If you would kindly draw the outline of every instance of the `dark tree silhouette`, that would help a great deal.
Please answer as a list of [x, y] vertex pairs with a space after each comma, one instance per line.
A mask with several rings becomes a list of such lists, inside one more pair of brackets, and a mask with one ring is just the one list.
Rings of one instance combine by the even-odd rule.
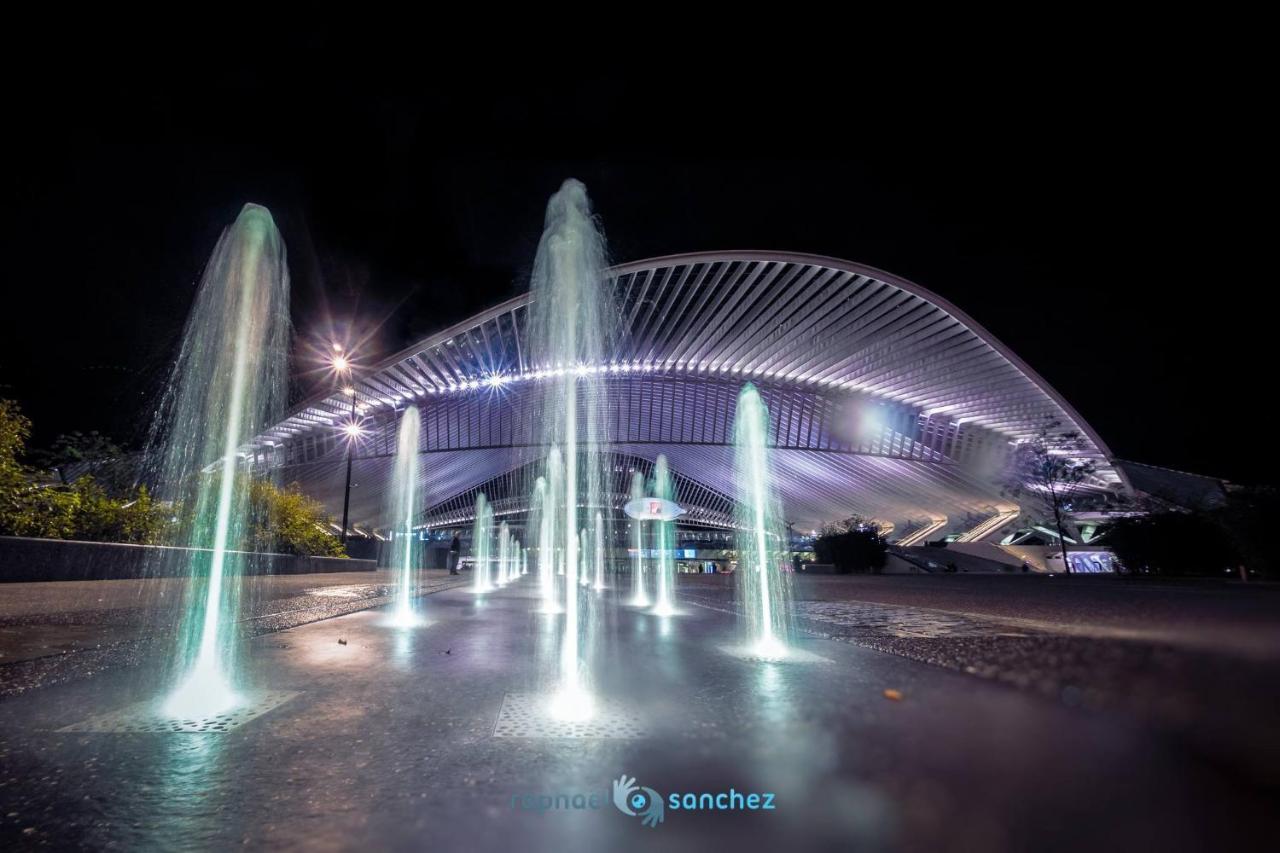
[[1033, 437], [1017, 444], [1012, 455], [1004, 489], [1005, 494], [1014, 498], [1031, 498], [1039, 503], [1052, 523], [1057, 534], [1065, 571], [1072, 572], [1067, 554], [1063, 517], [1071, 511], [1071, 503], [1082, 487], [1091, 480], [1096, 470], [1096, 463], [1088, 458], [1088, 443], [1077, 431], [1062, 431], [1060, 421], [1048, 418]]

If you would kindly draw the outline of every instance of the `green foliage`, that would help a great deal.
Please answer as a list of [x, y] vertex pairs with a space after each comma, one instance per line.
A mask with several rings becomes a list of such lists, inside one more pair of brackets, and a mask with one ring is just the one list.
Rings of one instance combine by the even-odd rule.
[[[13, 401], [0, 400], [0, 535], [138, 543], [153, 543], [161, 540], [169, 524], [169, 512], [154, 502], [144, 486], [130, 490], [121, 497], [113, 496], [91, 476], [84, 476], [67, 486], [49, 488], [40, 484], [39, 472], [21, 463], [31, 424]], [[119, 449], [95, 432], [86, 436], [76, 433], [77, 438], [63, 437], [60, 452], [68, 462], [74, 457], [84, 461], [90, 453], [108, 454], [111, 459], [119, 455]]]
[[878, 527], [864, 519], [854, 517], [837, 524], [824, 525], [820, 535], [813, 543], [818, 562], [834, 564], [836, 572], [840, 574], [877, 572], [883, 569], [887, 560], [887, 541], [880, 535]]
[[[0, 535], [164, 545], [174, 540], [178, 531], [190, 528], [193, 501], [177, 507], [155, 501], [146, 486], [115, 488], [93, 476], [85, 475], [68, 484], [52, 487], [41, 485], [38, 471], [21, 463], [31, 425], [14, 402], [0, 399]], [[320, 504], [304, 495], [296, 485], [281, 489], [269, 481], [245, 477], [238, 487], [248, 491], [250, 517], [254, 520], [243, 541], [234, 545], [241, 549], [313, 556], [347, 556], [340, 540], [327, 531], [328, 518]], [[63, 436], [41, 459], [54, 468], [80, 462], [109, 462], [122, 456], [118, 448], [96, 433]]]
[[254, 479], [249, 483], [251, 513], [255, 521], [245, 546], [249, 550], [311, 556], [346, 557], [345, 550], [339, 538], [327, 531], [328, 517], [320, 503], [304, 495], [296, 484], [282, 488], [268, 480]]
[[91, 477], [85, 476], [76, 480], [70, 489], [75, 498], [74, 519], [75, 531], [71, 538], [93, 541], [104, 541], [140, 544], [161, 544], [167, 541], [172, 527], [172, 509], [156, 503], [145, 486], [139, 486], [129, 499], [122, 500], [112, 496]]
[[65, 496], [39, 488], [33, 483], [32, 472], [20, 460], [30, 433], [31, 424], [14, 401], [0, 399], [0, 535], [65, 537], [71, 530], [71, 503]]
[[95, 430], [85, 433], [78, 431], [60, 435], [49, 449], [30, 452], [29, 460], [39, 467], [55, 472], [62, 484], [70, 484], [74, 478], [70, 474], [78, 468], [81, 474], [91, 473], [101, 481], [103, 469], [117, 467], [125, 454], [113, 441]]
[[67, 491], [44, 488], [25, 480], [13, 488], [5, 487], [3, 496], [4, 510], [0, 512], [0, 535], [68, 539], [75, 538], [76, 528], [76, 495]]
[[20, 491], [27, 481], [26, 471], [19, 459], [25, 447], [25, 443], [30, 434], [30, 422], [20, 411], [16, 403], [10, 400], [0, 399], [0, 486], [6, 499]]

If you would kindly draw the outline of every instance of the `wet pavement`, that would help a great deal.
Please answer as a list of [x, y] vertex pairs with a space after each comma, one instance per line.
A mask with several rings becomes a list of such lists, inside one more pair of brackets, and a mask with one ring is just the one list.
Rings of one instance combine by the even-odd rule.
[[[1116, 578], [963, 578], [849, 576], [796, 579], [794, 608], [798, 625], [809, 634], [852, 643], [1033, 692], [1059, 705], [1118, 715], [1177, 739], [1184, 747], [1261, 787], [1280, 789], [1280, 717], [1280, 586], [1189, 581], [1167, 584]], [[694, 577], [684, 587], [685, 600], [726, 612], [735, 611], [732, 585], [725, 577]], [[1027, 601], [1026, 616], [1015, 616], [1020, 601]], [[907, 606], [913, 600], [930, 606]]]
[[[1003, 624], [1006, 630], [1049, 632], [1057, 635], [1156, 642], [1182, 648], [1220, 652], [1263, 660], [1280, 660], [1280, 584], [1201, 579], [1157, 579], [1108, 575], [1031, 575], [898, 575], [796, 576], [797, 600], [815, 602], [858, 602], [863, 604], [906, 607], [919, 612], [971, 618], [990, 624]], [[724, 582], [717, 576], [690, 577], [694, 588], [718, 588]]]
[[[176, 605], [181, 605], [185, 579], [162, 579], [0, 584], [0, 698], [120, 667], [136, 666], [169, 646], [177, 619]], [[392, 570], [372, 572], [330, 573], [249, 577], [243, 580], [245, 609], [239, 625], [242, 635], [252, 637], [389, 603], [395, 589]], [[466, 583], [444, 571], [427, 570], [420, 572], [420, 592], [431, 592]]]
[[[805, 627], [829, 626], [829, 638], [810, 635], [797, 644], [808, 656], [803, 662], [765, 663], [734, 654], [738, 628], [720, 589], [685, 583], [684, 615], [662, 619], [605, 601], [593, 610], [592, 667], [600, 711], [591, 729], [566, 733], [540, 714], [555, 671], [557, 617], [535, 614], [530, 581], [483, 598], [457, 588], [421, 598], [427, 625], [408, 630], [389, 627], [385, 606], [263, 634], [250, 642], [246, 673], [265, 712], [222, 731], [195, 734], [58, 731], [149, 702], [148, 667], [118, 667], [0, 700], [0, 844], [75, 849], [347, 849], [534, 850], [722, 849], [857, 850], [1261, 849], [1274, 830], [1272, 780], [1181, 730], [1107, 704], [1076, 701], [907, 654], [868, 647], [877, 642], [957, 644], [1079, 641], [1047, 633], [1008, 637], [977, 619], [867, 610], [801, 607]], [[651, 828], [613, 807], [610, 784], [625, 773], [668, 803], [662, 824]], [[732, 806], [728, 791], [773, 795], [774, 809], [671, 809], [670, 795], [709, 794]], [[1261, 711], [1237, 724], [1250, 728], [1268, 717]], [[1268, 743], [1275, 730], [1253, 728], [1254, 738]], [[569, 807], [539, 810], [561, 794]], [[1054, 670], [1053, 653], [1038, 665]]]

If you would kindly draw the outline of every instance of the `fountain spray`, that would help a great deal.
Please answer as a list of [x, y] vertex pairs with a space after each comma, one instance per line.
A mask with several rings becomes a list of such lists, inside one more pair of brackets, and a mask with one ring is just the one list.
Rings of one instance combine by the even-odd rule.
[[192, 555], [174, 669], [181, 674], [163, 709], [173, 716], [209, 715], [239, 704], [236, 685], [237, 627], [243, 557], [237, 550], [252, 528], [248, 475], [239, 470], [239, 448], [278, 416], [285, 403], [289, 285], [284, 246], [268, 209], [249, 204], [223, 233], [206, 268], [184, 331], [183, 342], [148, 450], [148, 458], [158, 462], [158, 493], [192, 511], [182, 536], [189, 548], [204, 549]]
[[394, 524], [392, 540], [400, 539], [394, 551], [397, 562], [398, 589], [393, 623], [400, 627], [410, 627], [418, 623], [414, 611], [413, 594], [417, 565], [415, 559], [413, 522], [418, 510], [418, 473], [420, 422], [418, 409], [410, 405], [402, 415], [397, 433], [397, 451], [393, 470], [390, 513]]
[[786, 657], [791, 627], [789, 580], [784, 568], [787, 557], [785, 531], [772, 483], [767, 444], [769, 421], [768, 409], [755, 385], [747, 383], [739, 395], [734, 424], [738, 494], [738, 542], [739, 564], [735, 581], [740, 605], [746, 621], [749, 644], [754, 654], [767, 659]]
[[532, 356], [552, 377], [547, 384], [540, 443], [548, 449], [548, 478], [554, 476], [558, 466], [551, 464], [553, 448], [561, 448], [563, 472], [562, 489], [554, 498], [554, 519], [564, 551], [563, 618], [558, 685], [552, 711], [562, 718], [581, 719], [592, 715], [592, 702], [584, 684], [583, 637], [590, 632], [589, 607], [579, 598], [582, 575], [582, 543], [579, 534], [588, 518], [581, 517], [585, 509], [603, 507], [605, 494], [599, 450], [606, 437], [605, 378], [593, 367], [602, 363], [606, 350], [604, 321], [613, 316], [607, 282], [604, 244], [591, 211], [584, 185], [568, 179], [550, 199], [532, 275]]
[[[657, 561], [656, 570], [656, 602], [652, 612], [660, 616], [670, 616], [676, 614], [675, 595], [675, 573], [673, 553], [674, 541], [674, 521], [661, 519], [655, 521]], [[654, 483], [653, 490], [655, 497], [669, 501], [673, 499], [673, 491], [672, 480], [665, 455], [659, 455], [655, 465]]]
[[[644, 551], [643, 522], [639, 517], [631, 520], [632, 528], [632, 592], [631, 605], [637, 607], [648, 607], [650, 603], [646, 587], [644, 573]], [[644, 499], [644, 475], [637, 471], [632, 473], [630, 496], [633, 502]]]
[[489, 509], [485, 495], [481, 493], [477, 495], [471, 545], [474, 575], [472, 591], [480, 595], [493, 590], [488, 577], [489, 569], [490, 523]]

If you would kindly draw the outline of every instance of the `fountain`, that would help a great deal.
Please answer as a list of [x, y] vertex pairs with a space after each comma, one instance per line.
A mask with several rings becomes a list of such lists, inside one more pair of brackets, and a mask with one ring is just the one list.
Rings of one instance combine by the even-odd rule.
[[289, 286], [284, 245], [268, 209], [249, 203], [221, 236], [202, 277], [185, 329], [174, 371], [152, 433], [147, 456], [156, 467], [157, 494], [189, 510], [179, 543], [197, 549], [190, 563], [177, 651], [172, 664], [177, 685], [164, 704], [164, 713], [182, 717], [209, 716], [238, 705], [236, 671], [242, 544], [253, 525], [249, 497], [249, 476], [239, 468], [239, 448], [276, 419], [286, 403], [285, 369], [289, 342]]
[[481, 492], [476, 499], [475, 517], [473, 527], [471, 548], [474, 574], [472, 591], [477, 594], [483, 594], [491, 591], [492, 587], [489, 578], [491, 514], [485, 495]]
[[393, 521], [392, 540], [398, 547], [394, 548], [398, 586], [393, 622], [397, 627], [410, 627], [418, 623], [414, 610], [413, 594], [416, 578], [416, 570], [413, 521], [418, 511], [418, 477], [419, 439], [421, 424], [418, 409], [410, 405], [401, 416], [397, 437], [397, 448], [392, 477], [390, 516]]
[[769, 418], [768, 409], [754, 385], [747, 383], [739, 395], [734, 424], [734, 439], [736, 454], [736, 480], [738, 488], [738, 568], [735, 578], [740, 607], [745, 617], [749, 646], [756, 656], [766, 659], [779, 659], [787, 656], [791, 616], [785, 530], [773, 488], [767, 449]]
[[536, 478], [535, 486], [534, 505], [537, 515], [539, 533], [538, 548], [538, 573], [541, 604], [539, 611], [548, 614], [561, 612], [556, 597], [555, 565], [556, 557], [554, 542], [555, 521], [554, 516], [556, 486], [558, 479], [556, 472], [560, 467], [558, 449], [552, 448], [547, 464], [549, 476]]
[[[643, 519], [633, 517], [632, 522], [632, 596], [630, 604], [635, 607], [645, 608], [650, 606], [644, 575], [644, 552]], [[633, 503], [644, 499], [644, 475], [637, 471], [632, 473], [630, 496]]]
[[499, 527], [498, 538], [498, 553], [496, 571], [497, 578], [496, 583], [499, 587], [504, 586], [511, 580], [509, 568], [510, 554], [510, 535], [508, 523], [504, 520]]
[[603, 517], [601, 512], [597, 511], [595, 519], [595, 572], [594, 589], [598, 592], [604, 589], [605, 538]]
[[[652, 612], [660, 616], [676, 615], [674, 583], [675, 584], [674, 554], [674, 522], [672, 517], [655, 520], [657, 561], [656, 570], [656, 602]], [[673, 501], [673, 484], [665, 455], [659, 455], [655, 464], [653, 493], [656, 498], [668, 502]]]
[[590, 613], [580, 596], [583, 568], [582, 549], [583, 511], [604, 506], [605, 491], [598, 449], [605, 439], [605, 384], [601, 369], [606, 352], [604, 322], [613, 316], [604, 276], [606, 265], [603, 240], [595, 224], [584, 185], [570, 178], [550, 199], [532, 275], [532, 351], [540, 369], [548, 373], [539, 443], [548, 448], [547, 480], [561, 472], [553, 457], [558, 447], [562, 455], [562, 489], [549, 489], [555, 498], [548, 501], [564, 550], [563, 618], [557, 693], [551, 709], [560, 718], [582, 719], [591, 716], [593, 706], [584, 681], [583, 647], [590, 630]]

